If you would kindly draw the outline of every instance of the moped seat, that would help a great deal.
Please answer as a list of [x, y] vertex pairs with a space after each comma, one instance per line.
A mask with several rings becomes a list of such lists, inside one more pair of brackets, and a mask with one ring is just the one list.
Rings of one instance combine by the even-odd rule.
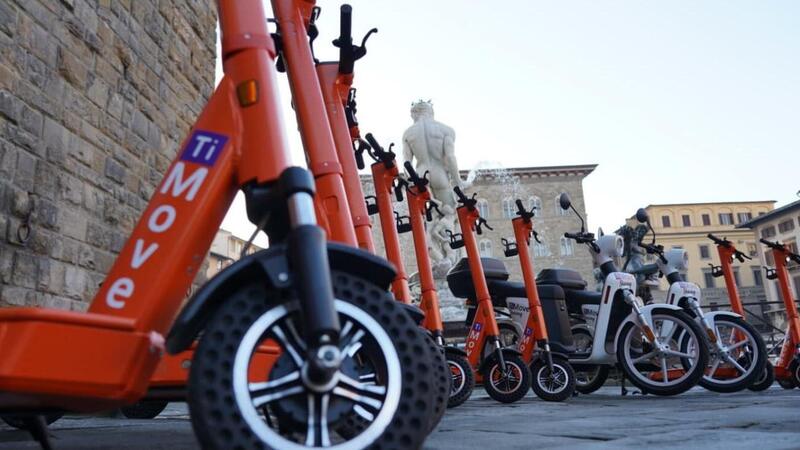
[[519, 282], [515, 282], [503, 280], [489, 279], [488, 278], [487, 283], [492, 298], [499, 297], [499, 298], [520, 297], [527, 297], [524, 284]]
[[565, 289], [564, 291], [567, 303], [573, 305], [600, 305], [602, 300], [602, 293], [593, 291]]

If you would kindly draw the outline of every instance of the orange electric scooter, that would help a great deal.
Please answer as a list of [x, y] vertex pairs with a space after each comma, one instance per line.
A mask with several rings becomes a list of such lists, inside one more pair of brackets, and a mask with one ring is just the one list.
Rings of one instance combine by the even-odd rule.
[[435, 210], [441, 214], [432, 198], [428, 185], [427, 173], [420, 177], [409, 161], [405, 161], [404, 167], [408, 175], [407, 181], [400, 179], [406, 190], [406, 196], [409, 213], [409, 223], [413, 238], [415, 253], [418, 264], [418, 273], [421, 290], [420, 306], [425, 315], [423, 326], [430, 331], [436, 341], [444, 350], [445, 356], [451, 375], [451, 383], [447, 406], [449, 408], [461, 405], [470, 397], [474, 388], [475, 378], [469, 361], [466, 352], [454, 346], [446, 346], [443, 333], [444, 328], [440, 311], [439, 301], [428, 249], [428, 245], [425, 227], [425, 219], [432, 220], [432, 211]]
[[481, 382], [491, 398], [504, 403], [510, 403], [523, 399], [531, 385], [531, 374], [519, 351], [515, 348], [503, 347], [500, 340], [499, 331], [484, 271], [484, 264], [500, 263], [494, 259], [481, 259], [475, 233], [481, 234], [484, 226], [491, 230], [485, 219], [481, 217], [476, 206], [475, 194], [470, 198], [465, 195], [458, 186], [454, 188], [459, 204], [457, 211], [461, 232], [456, 234], [450, 233], [450, 245], [452, 249], [466, 248], [467, 258], [463, 258], [451, 268], [447, 276], [448, 285], [456, 297], [474, 299], [477, 305], [466, 340], [465, 349], [470, 363], [476, 375], [476, 382]]
[[800, 319], [796, 302], [790, 288], [789, 275], [786, 262], [791, 261], [800, 265], [800, 255], [793, 253], [785, 244], [778, 242], [773, 242], [760, 238], [760, 242], [772, 250], [775, 263], [774, 269], [767, 269], [766, 278], [770, 280], [778, 280], [778, 287], [786, 309], [787, 321], [787, 329], [779, 358], [774, 364], [774, 372], [776, 380], [785, 388], [800, 387]]
[[411, 304], [411, 296], [400, 248], [399, 233], [410, 231], [410, 225], [394, 211], [392, 196], [394, 192], [398, 199], [402, 201], [402, 187], [397, 183], [399, 176], [399, 172], [396, 161], [396, 154], [392, 151], [393, 143], [387, 151], [380, 145], [371, 133], [365, 135], [366, 142], [359, 145], [355, 153], [358, 168], [363, 169], [365, 166], [363, 156], [364, 150], [375, 162], [370, 166], [375, 190], [376, 206], [373, 210], [379, 217], [387, 259], [393, 264], [396, 270], [396, 274], [392, 284], [392, 290], [397, 300], [407, 304]]
[[[720, 266], [715, 266], [711, 263], [711, 272], [713, 277], [723, 277], [724, 279], [732, 311], [739, 315], [746, 320], [747, 313], [741, 301], [732, 266], [735, 259], [742, 263], [752, 258], [737, 250], [733, 243], [725, 238], [721, 239], [710, 233], [706, 236], [714, 242], [717, 247], [720, 260]], [[774, 368], [768, 359], [762, 374], [747, 388], [752, 391], [762, 391], [768, 389], [775, 382]], [[754, 334], [755, 339], [761, 339], [760, 334]], [[766, 348], [762, 344], [759, 348]]]
[[[0, 414], [12, 414], [24, 421], [44, 446], [49, 446], [41, 414], [53, 411], [98, 411], [117, 407], [142, 398], [165, 350], [175, 355], [188, 349], [203, 331], [192, 359], [188, 398], [193, 427], [203, 448], [292, 448], [346, 443], [354, 447], [379, 446], [406, 448], [420, 446], [425, 436], [415, 425], [427, 419], [429, 401], [422, 381], [412, 380], [416, 369], [414, 348], [425, 348], [424, 339], [405, 312], [385, 291], [395, 274], [387, 262], [351, 247], [326, 242], [324, 231], [316, 223], [313, 180], [304, 169], [288, 167], [288, 155], [279, 108], [273, 62], [278, 53], [268, 33], [260, 0], [219, 0], [224, 77], [210, 99], [86, 313], [35, 308], [0, 309]], [[185, 294], [237, 189], [245, 191], [249, 219], [268, 233], [271, 247], [239, 261], [203, 285], [175, 319]], [[313, 1], [274, 0], [289, 72], [293, 71], [287, 41], [306, 39], [302, 20], [313, 7]], [[292, 80], [301, 129], [322, 130], [297, 93], [320, 92], [315, 75]], [[323, 217], [336, 234], [353, 235], [349, 217], [328, 195], [322, 202]], [[355, 413], [368, 421], [358, 434], [344, 437], [335, 430]], [[317, 172], [316, 186], [340, 193], [341, 174]], [[263, 346], [277, 346], [279, 358], [263, 358], [257, 350]], [[358, 368], [374, 367], [369, 383]], [[370, 313], [374, 308], [383, 312], [377, 317]]]
[[[492, 280], [493, 287], [489, 292], [503, 291], [505, 297], [526, 298], [528, 308], [524, 330], [518, 344], [518, 348], [524, 361], [528, 364], [532, 377], [532, 389], [539, 398], [548, 401], [563, 401], [571, 397], [575, 390], [575, 374], [568, 360], [569, 354], [575, 351], [572, 339], [563, 291], [559, 286], [551, 285], [537, 286], [535, 273], [529, 251], [531, 237], [540, 242], [533, 226], [534, 209], [526, 210], [521, 200], [516, 199], [517, 215], [512, 221], [515, 239], [514, 244], [502, 238], [505, 257], [518, 256], [524, 281], [523, 286], [510, 282]], [[548, 314], [546, 315], [540, 296], [539, 290], [548, 301]], [[552, 328], [557, 338], [551, 341], [547, 328]]]

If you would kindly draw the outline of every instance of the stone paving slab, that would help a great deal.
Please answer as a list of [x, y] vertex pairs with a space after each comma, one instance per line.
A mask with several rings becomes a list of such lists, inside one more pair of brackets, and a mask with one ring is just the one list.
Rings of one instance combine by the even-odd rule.
[[[696, 388], [679, 397], [619, 396], [619, 387], [604, 387], [595, 394], [576, 397], [564, 403], [546, 403], [531, 395], [516, 404], [503, 405], [493, 401], [480, 389], [461, 407], [448, 411], [437, 430], [429, 437], [425, 445], [425, 450], [472, 449], [584, 448], [589, 449], [646, 448], [775, 449], [800, 449], [800, 390], [787, 391], [775, 386], [768, 391], [761, 393], [716, 394]], [[197, 448], [185, 404], [173, 403], [158, 418], [151, 420], [133, 420], [120, 418], [73, 416], [63, 418], [51, 426], [56, 449], [117, 449], [180, 450]], [[39, 446], [30, 440], [27, 434], [0, 424], [0, 450], [35, 449]]]

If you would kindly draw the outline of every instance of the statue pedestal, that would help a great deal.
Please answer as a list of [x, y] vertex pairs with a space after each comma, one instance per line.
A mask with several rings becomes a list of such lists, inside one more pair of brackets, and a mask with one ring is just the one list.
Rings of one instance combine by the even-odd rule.
[[[445, 260], [433, 266], [433, 273], [443, 322], [465, 322], [467, 314], [467, 309], [465, 305], [465, 299], [454, 297], [451, 292], [446, 279], [446, 275], [451, 265], [450, 260]], [[419, 300], [421, 293], [419, 283], [418, 274], [414, 273], [409, 278], [409, 285], [415, 302]]]

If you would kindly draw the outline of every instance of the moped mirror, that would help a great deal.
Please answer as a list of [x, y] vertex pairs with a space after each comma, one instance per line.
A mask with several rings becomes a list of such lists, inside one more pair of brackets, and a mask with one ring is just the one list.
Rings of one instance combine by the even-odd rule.
[[560, 207], [564, 210], [569, 210], [572, 206], [570, 197], [569, 197], [568, 193], [564, 192], [562, 192], [559, 197], [559, 201]]
[[639, 208], [636, 213], [636, 218], [638, 222], [644, 224], [649, 223], [649, 216], [647, 212], [644, 208]]

